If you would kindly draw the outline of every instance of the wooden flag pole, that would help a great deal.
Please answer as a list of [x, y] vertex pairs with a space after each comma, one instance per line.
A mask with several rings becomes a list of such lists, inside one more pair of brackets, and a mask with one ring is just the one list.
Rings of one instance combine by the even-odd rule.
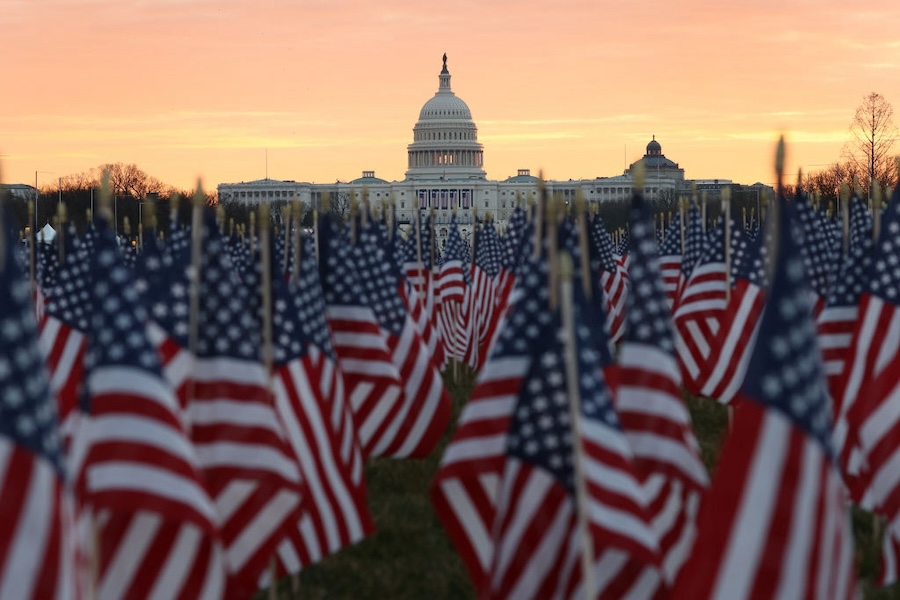
[[541, 253], [541, 247], [543, 218], [543, 214], [548, 204], [548, 198], [546, 186], [543, 176], [542, 170], [539, 174], [537, 204], [534, 216], [534, 238], [533, 257], [538, 258]]
[[[26, 227], [27, 232], [30, 228], [29, 243], [29, 274], [32, 293], [36, 290], [36, 283], [36, 227]], [[29, 223], [35, 223], [35, 204], [33, 199], [28, 202], [28, 219]]]
[[559, 265], [558, 240], [557, 233], [558, 229], [557, 216], [559, 211], [560, 201], [558, 196], [552, 197], [547, 205], [546, 216], [546, 232], [548, 243], [548, 278], [549, 300], [550, 309], [553, 313], [558, 309], [559, 305], [560, 271]]
[[423, 288], [422, 290], [424, 275], [424, 267], [422, 259], [422, 234], [421, 211], [416, 211], [415, 232], [416, 261], [417, 265], [416, 290], [419, 297], [419, 301], [423, 303]]
[[[271, 379], [273, 367], [273, 321], [272, 317], [271, 246], [269, 241], [270, 231], [270, 210], [268, 204], [262, 203], [259, 208], [259, 231], [260, 257], [262, 271], [260, 292], [262, 305], [262, 356], [267, 387], [271, 388]], [[275, 600], [277, 596], [277, 564], [276, 557], [274, 553], [270, 559], [268, 570], [270, 581], [268, 596], [270, 600]]]
[[[202, 221], [204, 201], [205, 200], [201, 182], [198, 180], [197, 188], [193, 197], [192, 208], [191, 252], [190, 289], [190, 304], [188, 349], [191, 362], [196, 360], [199, 338], [200, 282], [200, 275], [202, 264]], [[188, 402], [194, 401], [195, 389], [194, 377], [189, 377], [188, 382]]]
[[560, 309], [563, 329], [565, 365], [570, 417], [573, 455], [577, 521], [582, 544], [581, 563], [583, 584], [586, 599], [594, 599], [597, 591], [593, 573], [594, 557], [593, 539], [590, 533], [588, 515], [588, 496], [585, 475], [583, 440], [581, 429], [581, 404], [574, 318], [572, 280], [573, 262], [571, 256], [564, 251], [559, 258], [560, 284], [557, 292], [561, 297], [561, 305]]
[[293, 227], [294, 231], [292, 240], [293, 262], [294, 267], [291, 273], [290, 281], [292, 286], [296, 286], [299, 280], [300, 267], [302, 247], [301, 224], [302, 218], [302, 205], [299, 199], [295, 199], [293, 203], [293, 208], [292, 212], [293, 218]]
[[291, 203], [284, 205], [282, 212], [282, 218], [284, 225], [284, 246], [282, 270], [282, 274], [287, 274], [290, 264], [289, 257], [293, 255], [288, 250], [292, 248], [291, 243], [292, 216], [293, 206]]
[[66, 205], [59, 202], [57, 212], [58, 227], [57, 234], [57, 239], [58, 255], [60, 264], [64, 263], [65, 253], [65, 226], [67, 219], [67, 214]]
[[252, 211], [249, 216], [249, 229], [250, 251], [252, 255], [255, 252], [256, 248], [256, 212]]
[[592, 294], [587, 227], [587, 217], [585, 207], [585, 200], [583, 191], [579, 188], [576, 192], [575, 201], [576, 219], [579, 235], [580, 264], [583, 292], [588, 300], [592, 299]]
[[726, 303], [730, 302], [732, 281], [731, 272], [731, 205], [730, 201], [731, 193], [731, 189], [727, 187], [722, 189], [721, 196], [722, 207], [724, 216], [724, 248], [726, 289]]
[[686, 223], [685, 225], [686, 217], [686, 201], [684, 197], [679, 197], [680, 222], [681, 252], [681, 256], [684, 257], [685, 251]]

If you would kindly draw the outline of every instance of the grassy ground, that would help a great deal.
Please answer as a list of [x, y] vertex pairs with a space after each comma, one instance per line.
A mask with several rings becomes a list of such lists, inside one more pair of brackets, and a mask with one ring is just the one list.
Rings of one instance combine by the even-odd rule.
[[[358, 544], [304, 570], [298, 578], [281, 580], [276, 596], [283, 600], [402, 599], [417, 600], [470, 599], [475, 597], [468, 575], [444, 532], [431, 507], [428, 491], [445, 446], [452, 433], [448, 431], [443, 442], [430, 457], [424, 460], [373, 460], [367, 467], [369, 502], [377, 527], [376, 533]], [[853, 517], [858, 549], [858, 568], [865, 600], [900, 600], [900, 586], [877, 590], [872, 583], [879, 570], [880, 541], [874, 538], [871, 516], [856, 510]], [[718, 449], [727, 429], [727, 410], [714, 402], [703, 399], [687, 398], [705, 463], [712, 470]], [[465, 373], [455, 382], [447, 381], [457, 415], [471, 389], [474, 380], [471, 373]], [[260, 600], [270, 596], [264, 592], [259, 594]]]

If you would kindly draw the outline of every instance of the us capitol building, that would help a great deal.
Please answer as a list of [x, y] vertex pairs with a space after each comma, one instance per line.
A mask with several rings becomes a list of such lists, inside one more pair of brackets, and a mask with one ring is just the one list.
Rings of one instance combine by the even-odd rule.
[[[367, 192], [371, 206], [378, 207], [394, 198], [397, 220], [401, 225], [413, 223], [416, 209], [424, 216], [434, 210], [438, 239], [445, 237], [452, 213], [455, 208], [462, 235], [467, 236], [473, 224], [473, 207], [481, 218], [490, 210], [497, 224], [503, 225], [515, 208], [517, 196], [524, 200], [537, 196], [538, 177], [523, 169], [502, 181], [487, 180], [484, 168], [484, 149], [477, 137], [477, 129], [468, 105], [453, 92], [445, 53], [436, 93], [423, 106], [413, 130], [413, 141], [407, 147], [407, 168], [404, 180], [390, 182], [375, 176], [374, 171], [362, 171], [362, 176], [345, 183], [321, 184], [265, 179], [247, 182], [220, 184], [218, 188], [219, 201], [224, 204], [235, 202], [245, 204], [300, 200], [308, 206], [318, 205], [324, 193], [346, 206], [352, 198], [360, 199]], [[723, 187], [756, 194], [771, 187], [762, 185], [740, 186], [727, 179], [703, 180], [685, 180], [683, 168], [663, 155], [661, 145], [654, 137], [647, 145], [645, 155], [626, 169], [621, 175], [591, 179], [545, 182], [549, 193], [561, 195], [566, 200], [573, 199], [579, 189], [589, 203], [630, 199], [632, 191], [632, 170], [639, 162], [645, 165], [645, 196], [650, 199], [673, 199], [690, 192], [693, 186], [715, 197]]]

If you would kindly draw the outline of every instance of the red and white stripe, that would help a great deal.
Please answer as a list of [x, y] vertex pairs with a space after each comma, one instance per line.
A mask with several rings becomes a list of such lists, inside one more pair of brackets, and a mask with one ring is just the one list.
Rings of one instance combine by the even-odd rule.
[[841, 457], [854, 498], [859, 501], [865, 498], [873, 504], [874, 510], [887, 516], [891, 521], [900, 519], [900, 446], [900, 374], [897, 369], [900, 364], [900, 309], [875, 296], [864, 294], [860, 306], [860, 321], [854, 339], [835, 430], [836, 441], [841, 443]]
[[386, 427], [378, 443], [373, 450], [378, 456], [409, 457], [424, 458], [435, 448], [447, 426], [451, 415], [452, 405], [450, 397], [444, 386], [440, 373], [430, 359], [427, 349], [410, 317], [406, 314], [400, 335], [387, 335], [392, 361], [398, 369], [403, 387], [403, 392], [400, 401], [389, 407], [390, 413], [384, 416]]
[[664, 288], [668, 305], [670, 310], [673, 308], [679, 287], [679, 282], [681, 278], [681, 255], [667, 255], [659, 257], [659, 264]]
[[696, 266], [682, 289], [676, 304], [673, 320], [676, 335], [675, 340], [676, 351], [682, 370], [684, 386], [696, 395], [702, 387], [704, 374], [702, 370], [711, 353], [712, 343], [720, 328], [720, 319], [727, 306], [726, 298], [727, 288], [725, 264], [721, 262], [701, 262]]
[[86, 346], [86, 337], [84, 333], [77, 330], [55, 317], [47, 315], [40, 323], [39, 330], [38, 346], [50, 374], [50, 389], [56, 401], [61, 435], [64, 447], [69, 446], [77, 417], [80, 389], [84, 375], [83, 359]]
[[626, 269], [616, 261], [616, 272], [600, 271], [600, 283], [604, 292], [605, 308], [607, 316], [607, 326], [611, 343], [616, 343], [624, 336], [629, 280]]
[[744, 380], [754, 348], [759, 326], [759, 322], [765, 303], [765, 295], [762, 289], [746, 280], [739, 279], [731, 292], [731, 296], [726, 309], [721, 318], [718, 333], [712, 341], [709, 358], [702, 370], [702, 386], [700, 392], [703, 396], [716, 399], [725, 404], [730, 403], [738, 392]]
[[437, 514], [474, 582], [480, 582], [489, 577], [493, 553], [492, 534], [501, 474], [506, 460], [506, 440], [512, 411], [518, 396], [521, 378], [529, 363], [526, 357], [493, 358], [480, 374], [477, 384], [461, 413], [451, 442], [445, 451], [431, 491], [431, 498]]
[[221, 540], [193, 523], [163, 518], [159, 513], [147, 511], [120, 513], [106, 510], [99, 513], [96, 520], [97, 529], [101, 532], [99, 543], [97, 598], [109, 599], [142, 597], [216, 600], [226, 596], [227, 574]]
[[[700, 457], [699, 446], [693, 432], [690, 415], [681, 396], [680, 373], [673, 356], [657, 347], [625, 341], [620, 349], [616, 409], [642, 483], [652, 526], [659, 540], [661, 566], [665, 582], [670, 585], [687, 558], [696, 535], [696, 517], [702, 495], [708, 486], [708, 475]], [[658, 574], [648, 571], [651, 580], [658, 580]]]
[[856, 327], [859, 310], [857, 305], [851, 306], [826, 306], [819, 314], [816, 321], [819, 347], [822, 353], [823, 367], [831, 394], [837, 394], [839, 382], [846, 368], [848, 355], [850, 351], [853, 334]]
[[362, 306], [330, 305], [326, 307], [326, 317], [333, 336], [335, 351], [347, 385], [347, 390], [364, 456], [377, 456], [393, 443], [391, 436], [392, 421], [398, 406], [404, 401], [402, 384], [399, 371], [393, 360], [386, 335], [379, 325], [371, 308]]
[[699, 533], [690, 559], [680, 574], [672, 597], [695, 598], [719, 598], [733, 600], [760, 598], [851, 598], [855, 587], [853, 538], [843, 486], [836, 468], [823, 451], [821, 444], [798, 429], [779, 411], [768, 409], [752, 401], [737, 404], [733, 428], [721, 453], [717, 478], [705, 501], [714, 510], [704, 510], [699, 517]]
[[310, 347], [307, 354], [278, 368], [273, 375], [273, 392], [275, 405], [296, 458], [303, 473], [307, 491], [302, 507], [302, 516], [277, 549], [282, 572], [295, 573], [348, 545], [353, 544], [372, 532], [374, 527], [367, 508], [362, 453], [357, 439], [350, 409], [345, 396], [342, 374], [335, 363], [315, 347]]
[[75, 556], [73, 550], [73, 533], [69, 502], [59, 473], [50, 463], [24, 448], [14, 444], [6, 437], [0, 437], [0, 514], [4, 515], [0, 521], [0, 598], [35, 599], [75, 597]]

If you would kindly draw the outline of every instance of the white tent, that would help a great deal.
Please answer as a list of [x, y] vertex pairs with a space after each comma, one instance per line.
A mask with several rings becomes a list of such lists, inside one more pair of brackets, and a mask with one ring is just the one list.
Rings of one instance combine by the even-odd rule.
[[54, 228], [48, 223], [37, 233], [37, 239], [47, 244], [52, 243], [56, 236], [56, 232]]

